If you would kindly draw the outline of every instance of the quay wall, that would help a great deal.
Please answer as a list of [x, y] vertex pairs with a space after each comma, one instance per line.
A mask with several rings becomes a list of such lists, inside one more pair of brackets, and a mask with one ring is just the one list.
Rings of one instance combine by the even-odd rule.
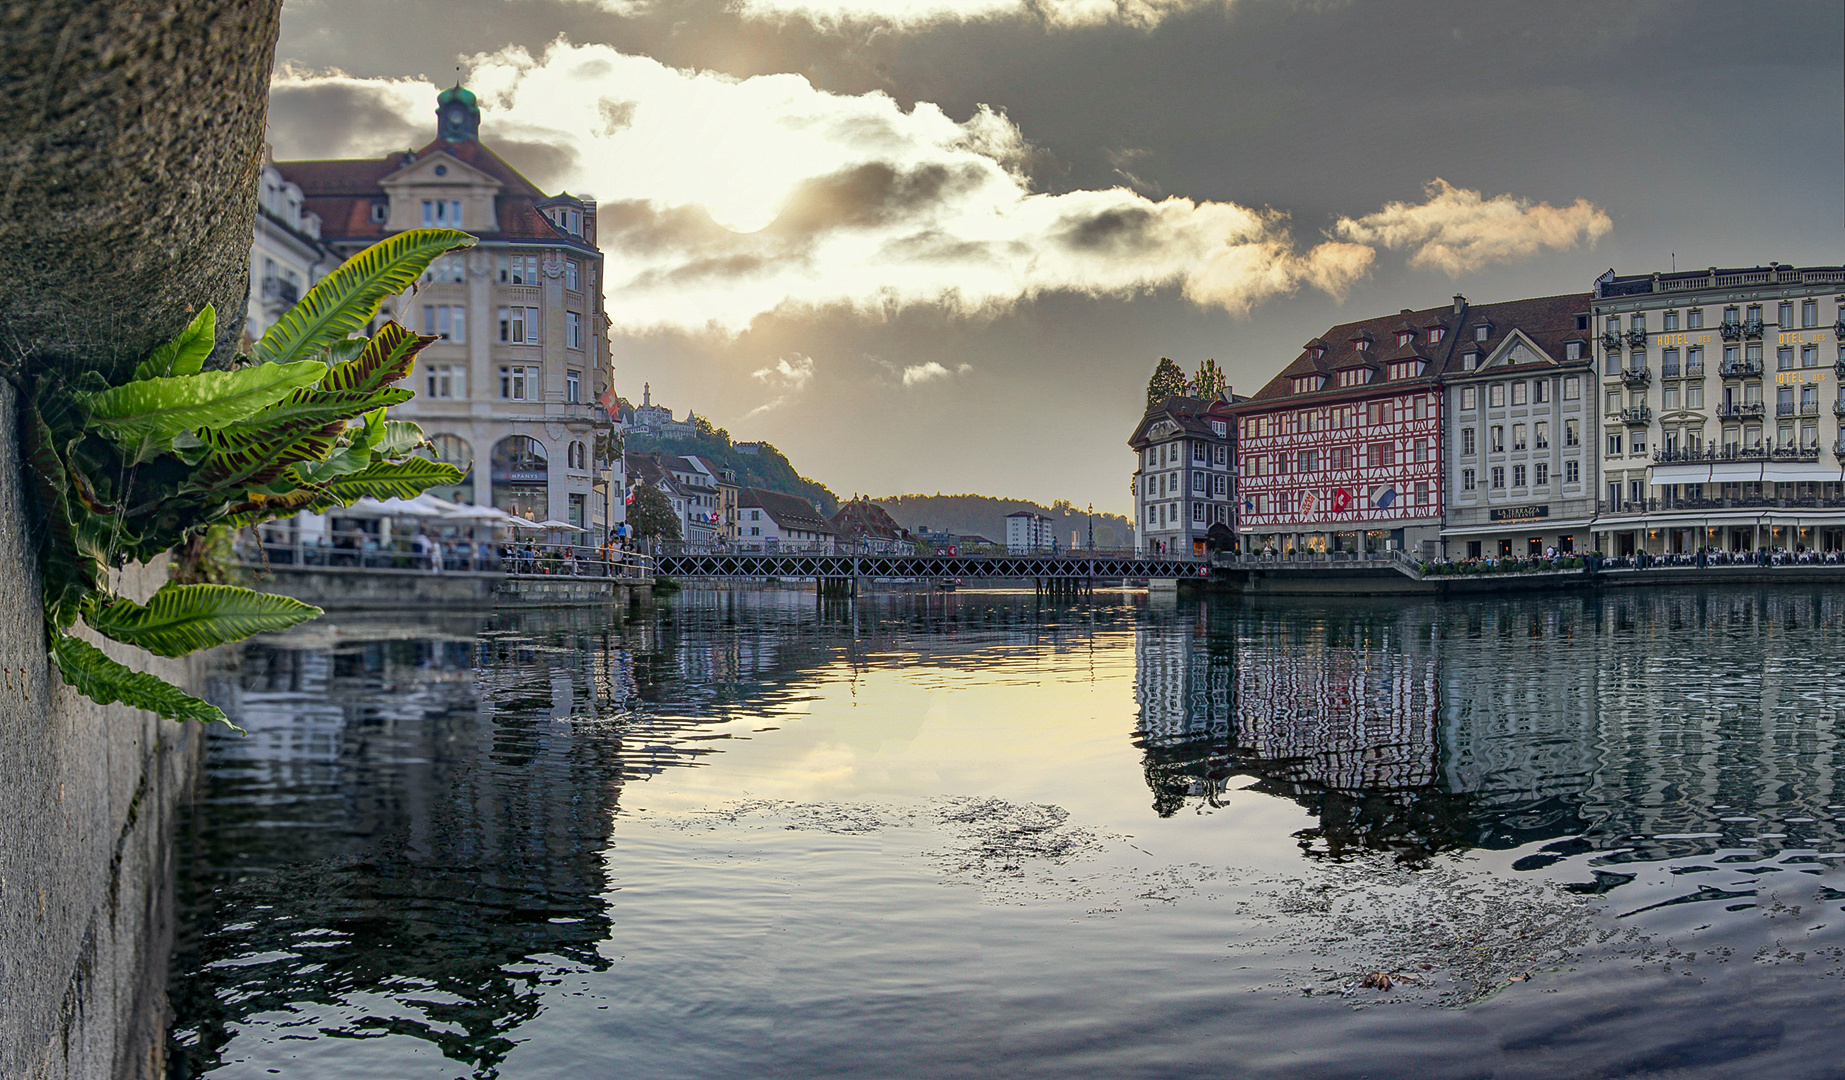
[[[203, 735], [197, 725], [184, 726], [118, 705], [99, 706], [66, 687], [52, 670], [45, 648], [39, 585], [16, 433], [16, 401], [12, 387], [0, 381], [0, 1080], [150, 1080], [163, 1074], [167, 1007], [166, 970], [174, 932], [174, 817], [202, 757]], [[194, 662], [155, 658], [84, 633], [115, 659], [179, 683], [197, 685]], [[118, 591], [142, 600], [166, 579], [165, 559], [115, 575]]]
[[499, 573], [463, 572], [434, 573], [383, 568], [341, 567], [309, 567], [274, 565], [253, 573], [252, 587], [259, 591], [289, 596], [329, 610], [492, 609], [502, 577]]
[[1221, 570], [1205, 581], [1181, 580], [1180, 589], [1271, 596], [1468, 596], [1555, 591], [1581, 591], [1607, 588], [1793, 585], [1845, 585], [1845, 565], [1793, 565], [1789, 566], [1659, 567], [1644, 569], [1603, 570], [1592, 574], [1582, 570], [1509, 574], [1445, 575], [1416, 578], [1387, 566], [1308, 566]]

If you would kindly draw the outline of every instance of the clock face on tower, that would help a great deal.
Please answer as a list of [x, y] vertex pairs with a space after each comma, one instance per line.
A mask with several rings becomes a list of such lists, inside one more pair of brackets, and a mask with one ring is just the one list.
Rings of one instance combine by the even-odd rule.
[[450, 107], [447, 112], [447, 117], [448, 121], [451, 126], [460, 126], [463, 122], [465, 115], [465, 109], [458, 105]]

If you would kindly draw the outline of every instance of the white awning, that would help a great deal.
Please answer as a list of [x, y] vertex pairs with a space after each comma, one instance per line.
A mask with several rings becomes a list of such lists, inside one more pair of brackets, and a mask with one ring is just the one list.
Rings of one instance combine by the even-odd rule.
[[1765, 462], [1731, 462], [1655, 465], [1650, 467], [1650, 483], [1658, 485], [1712, 483], [1748, 483], [1762, 480]]
[[1812, 482], [1819, 483], [1840, 481], [1842, 472], [1839, 467], [1818, 462], [1769, 462], [1763, 472], [1762, 479], [1768, 482], [1795, 483]]

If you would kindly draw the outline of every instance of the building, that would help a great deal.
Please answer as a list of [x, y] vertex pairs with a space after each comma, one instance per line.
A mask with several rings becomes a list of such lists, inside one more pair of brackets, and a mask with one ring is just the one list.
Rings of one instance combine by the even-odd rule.
[[260, 178], [250, 265], [250, 282], [244, 335], [254, 342], [309, 289], [342, 261], [341, 255], [321, 238], [321, 217], [305, 208], [303, 190], [285, 178], [272, 160], [271, 150], [267, 145]]
[[1005, 516], [1006, 547], [1008, 554], [1026, 554], [1051, 550], [1054, 539], [1052, 519], [1032, 511], [1018, 511]]
[[696, 414], [689, 410], [685, 421], [675, 420], [669, 408], [651, 403], [650, 384], [644, 384], [642, 405], [633, 408], [632, 430], [638, 434], [648, 435], [663, 440], [670, 440], [691, 438], [696, 432]]
[[1596, 546], [1606, 554], [1694, 552], [1702, 548], [1749, 552], [1763, 548], [1837, 550], [1845, 546], [1845, 504], [1840, 483], [1845, 454], [1839, 419], [1845, 408], [1845, 267], [1804, 267], [1770, 266], [1621, 276], [1610, 270], [1595, 282], [1593, 315], [1602, 425]]
[[797, 551], [832, 555], [836, 550], [836, 533], [832, 524], [813, 505], [798, 497], [751, 487], [743, 487], [738, 492], [739, 546], [742, 551]]
[[833, 515], [830, 522], [835, 531], [841, 551], [874, 554], [914, 555], [915, 546], [908, 533], [879, 505], [862, 496], [848, 501]]
[[1443, 428], [1443, 396], [1439, 378], [1463, 321], [1466, 299], [1456, 295], [1451, 305], [1339, 325], [1308, 341], [1294, 360], [1245, 402], [1234, 405], [1240, 496], [1240, 530], [1247, 550], [1306, 551], [1404, 550], [1423, 558], [1435, 557], [1441, 545], [1443, 491], [1440, 451]]
[[1449, 559], [1542, 554], [1552, 549], [1564, 552], [1588, 550], [1595, 507], [1595, 449], [1598, 428], [1588, 294], [1582, 293], [1462, 308], [1459, 336], [1442, 377], [1445, 427], [1440, 459], [1444, 462], [1442, 556]]
[[1203, 555], [1212, 526], [1222, 526], [1219, 537], [1234, 538], [1237, 489], [1235, 436], [1232, 406], [1237, 399], [1227, 396], [1212, 400], [1173, 395], [1147, 411], [1128, 441], [1138, 460], [1132, 483], [1136, 506], [1136, 552]]
[[421, 148], [376, 159], [275, 162], [284, 194], [298, 189], [302, 213], [317, 216], [323, 241], [344, 257], [403, 230], [426, 226], [460, 228], [480, 238], [477, 247], [437, 259], [413, 290], [384, 304], [379, 313], [439, 339], [420, 353], [412, 377], [418, 397], [392, 410], [394, 416], [422, 424], [438, 457], [469, 470], [461, 485], [435, 493], [459, 501], [491, 505], [536, 520], [558, 518], [593, 531], [622, 519], [619, 493], [625, 489], [612, 414], [602, 402], [613, 401], [606, 318], [601, 295], [603, 258], [596, 244], [596, 204], [592, 198], [545, 194], [479, 140], [480, 110], [474, 94], [458, 85], [439, 95], [437, 137]]

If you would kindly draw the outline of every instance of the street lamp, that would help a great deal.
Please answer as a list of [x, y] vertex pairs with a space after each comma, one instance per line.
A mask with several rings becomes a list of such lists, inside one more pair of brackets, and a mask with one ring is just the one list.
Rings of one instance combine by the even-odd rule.
[[1087, 544], [1089, 551], [1093, 552], [1095, 547], [1093, 529], [1093, 504], [1091, 501], [1087, 507]]

